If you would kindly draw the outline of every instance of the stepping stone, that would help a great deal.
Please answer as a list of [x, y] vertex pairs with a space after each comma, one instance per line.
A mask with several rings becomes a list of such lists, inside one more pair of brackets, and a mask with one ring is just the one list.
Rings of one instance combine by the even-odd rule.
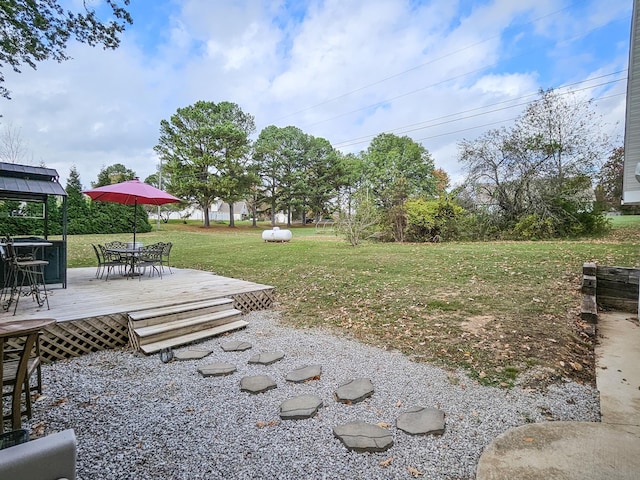
[[227, 352], [236, 351], [244, 351], [252, 348], [252, 344], [248, 342], [242, 341], [230, 341], [220, 345], [223, 351]]
[[339, 402], [349, 404], [360, 402], [369, 397], [375, 392], [371, 380], [362, 378], [364, 379], [358, 379], [352, 380], [338, 388], [339, 389], [335, 392], [336, 400]]
[[198, 368], [198, 372], [204, 377], [215, 376], [221, 376], [228, 375], [238, 370], [235, 365], [228, 363], [221, 362], [217, 362]]
[[175, 352], [173, 356], [175, 360], [189, 360], [200, 359], [205, 357], [212, 353], [212, 350], [200, 349], [191, 349], [187, 350]]
[[275, 382], [271, 377], [264, 375], [254, 376], [246, 377], [242, 378], [240, 383], [241, 391], [244, 391], [255, 394], [264, 392], [276, 388], [277, 386]]
[[289, 373], [285, 378], [286, 380], [291, 382], [298, 383], [304, 382], [308, 380], [319, 380], [322, 370], [321, 365], [308, 365], [310, 366], [301, 367], [294, 370]]
[[442, 435], [445, 429], [445, 413], [441, 410], [433, 408], [413, 407], [396, 419], [396, 427], [412, 435], [425, 435], [427, 434]]
[[312, 418], [323, 404], [322, 400], [317, 395], [302, 395], [283, 402], [280, 407], [280, 417], [283, 419], [290, 419], [292, 420]]
[[269, 365], [284, 358], [285, 354], [281, 351], [276, 351], [274, 352], [265, 352], [255, 355], [249, 359], [248, 364], [256, 364]]
[[357, 452], [380, 452], [385, 451], [393, 445], [393, 441], [391, 433], [387, 430], [378, 426], [365, 423], [360, 421], [356, 421], [334, 427], [333, 432], [336, 437], [350, 450]]

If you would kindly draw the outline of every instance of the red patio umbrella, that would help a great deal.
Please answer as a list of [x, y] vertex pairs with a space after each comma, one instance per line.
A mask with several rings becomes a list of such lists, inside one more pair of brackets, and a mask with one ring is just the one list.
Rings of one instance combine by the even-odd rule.
[[180, 202], [181, 200], [157, 188], [140, 181], [137, 177], [133, 180], [125, 181], [120, 183], [99, 187], [89, 190], [83, 192], [93, 200], [118, 203], [128, 205], [134, 205], [134, 218], [133, 239], [134, 247], [136, 240], [136, 208], [138, 204], [161, 205], [168, 203]]

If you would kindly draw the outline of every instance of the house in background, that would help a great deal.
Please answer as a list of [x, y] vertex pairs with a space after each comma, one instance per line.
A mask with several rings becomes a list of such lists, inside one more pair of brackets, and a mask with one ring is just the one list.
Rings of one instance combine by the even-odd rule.
[[[211, 221], [230, 221], [230, 212], [229, 205], [221, 200], [217, 200], [210, 208], [210, 214], [209, 216]], [[235, 222], [248, 217], [250, 213], [248, 209], [246, 201], [241, 201], [234, 204], [233, 213]]]
[[[230, 220], [229, 205], [221, 200], [217, 200], [210, 206], [209, 215], [210, 222], [227, 222]], [[234, 204], [234, 221], [251, 220], [252, 214], [246, 201], [241, 201]], [[189, 207], [175, 214], [183, 218], [187, 218], [191, 220], [204, 220], [204, 214], [202, 209], [193, 207]], [[275, 215], [275, 224], [286, 224], [287, 220], [286, 214], [278, 211]], [[154, 220], [157, 216], [155, 210], [149, 212], [149, 218]]]

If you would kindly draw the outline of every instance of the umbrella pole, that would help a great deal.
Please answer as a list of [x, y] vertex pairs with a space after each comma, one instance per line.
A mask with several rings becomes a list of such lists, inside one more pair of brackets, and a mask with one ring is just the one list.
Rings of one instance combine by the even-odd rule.
[[133, 246], [135, 249], [136, 245], [136, 236], [137, 216], [137, 197], [135, 197], [134, 204], [134, 215], [133, 234]]

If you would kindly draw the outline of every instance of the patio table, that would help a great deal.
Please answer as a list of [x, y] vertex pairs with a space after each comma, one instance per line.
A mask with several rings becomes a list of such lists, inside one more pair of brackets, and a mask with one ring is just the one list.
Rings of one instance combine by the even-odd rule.
[[140, 247], [134, 248], [124, 247], [126, 248], [106, 248], [106, 251], [111, 254], [115, 254], [122, 258], [126, 258], [128, 263], [130, 263], [129, 267], [129, 271], [125, 273], [125, 276], [132, 276], [136, 275], [135, 269], [135, 265], [136, 259], [140, 253]]

